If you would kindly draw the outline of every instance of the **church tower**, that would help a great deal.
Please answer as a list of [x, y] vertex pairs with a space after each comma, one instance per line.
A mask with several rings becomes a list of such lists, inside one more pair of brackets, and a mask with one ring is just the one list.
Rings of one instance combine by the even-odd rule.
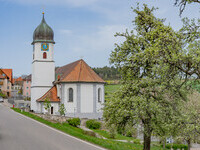
[[55, 45], [54, 39], [54, 35], [53, 31], [50, 26], [48, 26], [46, 22], [44, 17], [44, 13], [43, 12], [43, 17], [41, 22], [37, 28], [35, 30], [33, 36], [33, 43], [32, 41], [33, 49], [33, 54], [32, 71], [32, 75], [31, 94], [31, 110], [37, 112], [39, 111], [39, 107], [36, 101], [38, 99], [42, 96], [53, 86], [52, 82], [55, 81], [55, 63], [53, 58], [54, 48], [54, 43]]

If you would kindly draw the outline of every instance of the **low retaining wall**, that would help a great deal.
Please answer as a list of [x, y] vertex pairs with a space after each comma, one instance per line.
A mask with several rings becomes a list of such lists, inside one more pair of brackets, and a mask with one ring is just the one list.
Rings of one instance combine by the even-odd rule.
[[[60, 116], [59, 116], [47, 114], [31, 113], [46, 120], [56, 123], [62, 123], [67, 122], [65, 121], [69, 119], [72, 117]], [[83, 118], [79, 120], [81, 120], [81, 126], [85, 126], [86, 125], [86, 121], [89, 119]]]

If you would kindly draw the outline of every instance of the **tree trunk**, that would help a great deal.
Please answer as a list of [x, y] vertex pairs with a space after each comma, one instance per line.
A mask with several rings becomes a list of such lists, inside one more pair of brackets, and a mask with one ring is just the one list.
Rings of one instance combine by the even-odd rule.
[[166, 138], [163, 138], [163, 147], [165, 150], [166, 142]]
[[189, 138], [187, 141], [188, 146], [188, 150], [190, 150], [191, 146], [191, 140]]
[[150, 124], [146, 124], [145, 126], [144, 124], [144, 141], [143, 150], [150, 150], [151, 138], [151, 131], [149, 125]]

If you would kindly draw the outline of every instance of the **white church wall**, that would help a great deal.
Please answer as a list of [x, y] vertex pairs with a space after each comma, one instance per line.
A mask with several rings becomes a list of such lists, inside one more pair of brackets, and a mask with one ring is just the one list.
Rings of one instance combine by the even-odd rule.
[[59, 103], [57, 103], [53, 102], [52, 104], [51, 102], [51, 107], [53, 107], [53, 114], [56, 115], [58, 114], [59, 107]]
[[57, 91], [57, 95], [61, 100], [61, 92], [62, 88], [61, 90], [61, 84], [56, 84]]
[[34, 62], [33, 65], [33, 73], [32, 82], [32, 86], [52, 86], [52, 83], [55, 79], [55, 66], [54, 62]]
[[[51, 43], [49, 43], [49, 50], [47, 51], [42, 51], [41, 48], [41, 43], [35, 43], [34, 46], [35, 47], [34, 60], [38, 60], [47, 61], [53, 61], [53, 57], [54, 51], [53, 53], [54, 45]], [[47, 56], [48, 57], [44, 60], [43, 57], [43, 53], [46, 52]]]
[[[97, 105], [96, 103], [96, 109], [97, 113], [102, 112], [104, 112], [102, 110], [104, 102], [104, 84], [97, 84], [96, 89], [96, 101]], [[98, 91], [99, 87], [101, 90], [101, 102], [98, 102]]]
[[[53, 115], [58, 115], [59, 113], [58, 114], [59, 107], [59, 103], [55, 102], [51, 102], [50, 105], [51, 103], [51, 107], [53, 107]], [[43, 102], [37, 103], [40, 105], [38, 105], [40, 109], [40, 113], [41, 113], [45, 114], [49, 111], [45, 109], [45, 106]], [[50, 107], [50, 109], [49, 112], [51, 109]]]
[[80, 106], [81, 110], [81, 113], [92, 113], [93, 111], [93, 84], [89, 83], [81, 83], [80, 85], [81, 91], [80, 89], [81, 93], [81, 100], [80, 98], [81, 104], [81, 108]]
[[[63, 84], [64, 89], [62, 91], [62, 98], [64, 101], [64, 103], [66, 110], [67, 113], [73, 113], [77, 112], [77, 84], [75, 83], [69, 84], [71, 83], [66, 83], [68, 84]], [[72, 88], [73, 90], [73, 102], [69, 102], [69, 88]]]
[[32, 87], [31, 90], [31, 109], [37, 112], [40, 112], [41, 109], [40, 108], [37, 104], [36, 100], [43, 96], [50, 88], [46, 87]]

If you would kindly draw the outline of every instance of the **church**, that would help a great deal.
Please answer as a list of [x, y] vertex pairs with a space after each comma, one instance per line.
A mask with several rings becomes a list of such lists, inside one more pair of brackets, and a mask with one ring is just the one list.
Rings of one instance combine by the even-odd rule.
[[98, 76], [88, 65], [85, 61], [81, 59], [71, 63], [55, 69], [55, 64], [53, 56], [54, 54], [54, 44], [55, 44], [53, 31], [50, 26], [46, 23], [43, 12], [43, 17], [41, 22], [34, 32], [32, 46], [33, 44], [33, 53], [32, 72], [31, 95], [31, 110], [37, 113], [46, 113], [44, 104], [45, 100], [49, 100], [51, 105], [50, 110], [50, 114], [55, 115], [59, 115], [59, 108], [61, 104], [64, 104], [66, 111], [66, 116], [71, 117], [87, 118], [92, 119], [97, 119], [102, 117], [103, 108], [104, 100], [104, 87], [105, 81]]

